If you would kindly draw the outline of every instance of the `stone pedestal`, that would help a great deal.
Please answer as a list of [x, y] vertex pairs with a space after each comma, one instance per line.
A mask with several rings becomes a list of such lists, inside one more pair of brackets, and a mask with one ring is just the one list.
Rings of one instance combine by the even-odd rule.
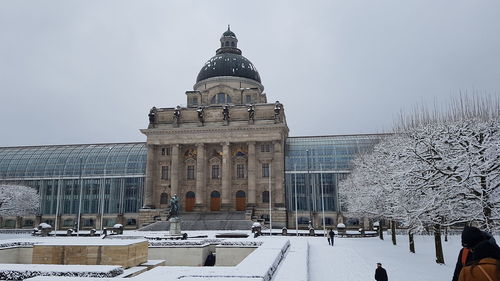
[[180, 218], [176, 217], [169, 219], [170, 225], [170, 229], [169, 234], [172, 236], [177, 235], [181, 235], [181, 229], [180, 222], [181, 222]]

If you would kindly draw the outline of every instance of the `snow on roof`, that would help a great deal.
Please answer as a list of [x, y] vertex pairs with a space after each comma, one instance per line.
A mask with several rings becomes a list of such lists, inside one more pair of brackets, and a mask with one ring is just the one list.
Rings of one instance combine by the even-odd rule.
[[119, 246], [135, 244], [141, 242], [146, 242], [146, 239], [103, 239], [99, 237], [52, 237], [48, 238], [47, 236], [43, 238], [35, 239], [38, 243], [36, 244], [47, 246], [47, 245], [56, 246], [71, 246], [69, 245], [78, 246], [88, 245], [109, 246]]
[[25, 264], [0, 264], [0, 270], [15, 270], [22, 271], [26, 270], [35, 271], [47, 272], [51, 271], [64, 272], [94, 272], [105, 273], [116, 269], [120, 269], [122, 266], [110, 265], [65, 265], [43, 264], [31, 264], [28, 266]]

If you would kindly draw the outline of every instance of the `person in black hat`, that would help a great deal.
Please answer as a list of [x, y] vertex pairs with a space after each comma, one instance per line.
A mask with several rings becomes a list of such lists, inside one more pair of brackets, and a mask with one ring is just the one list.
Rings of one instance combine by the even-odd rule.
[[459, 276], [461, 271], [464, 266], [472, 261], [472, 254], [470, 250], [467, 246], [474, 245], [478, 243], [478, 241], [482, 240], [482, 232], [478, 228], [474, 227], [465, 226], [461, 236], [462, 242], [462, 248], [459, 253], [452, 280], [453, 281], [458, 281]]
[[466, 226], [462, 233], [462, 246], [470, 251], [469, 256], [466, 263], [461, 265], [463, 266], [459, 272], [458, 280], [461, 281], [488, 280], [500, 280], [500, 249], [492, 235], [486, 232], [484, 232], [475, 227], [470, 227]]
[[381, 263], [377, 263], [377, 267], [375, 271], [375, 280], [380, 281], [388, 281], [388, 276], [386, 270], [383, 268]]

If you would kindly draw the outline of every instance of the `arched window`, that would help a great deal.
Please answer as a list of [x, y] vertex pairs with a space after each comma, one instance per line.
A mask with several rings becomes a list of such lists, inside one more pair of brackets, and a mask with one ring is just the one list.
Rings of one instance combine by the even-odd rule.
[[234, 47], [235, 47], [235, 42], [231, 42], [231, 46]]
[[211, 194], [211, 198], [220, 198], [220, 193], [217, 191], [212, 191]]
[[160, 200], [160, 204], [168, 204], [168, 194], [164, 192], [162, 194], [161, 192]]
[[236, 197], [237, 198], [245, 198], [246, 196], [245, 192], [243, 190], [239, 190], [238, 192], [237, 190]]
[[262, 192], [262, 202], [265, 203], [269, 203], [269, 191], [266, 191]]
[[195, 198], [195, 193], [191, 191], [190, 191], [186, 193], [186, 198]]
[[225, 44], [226, 47], [230, 46], [229, 45], [229, 41], [226, 41]]
[[232, 100], [230, 96], [224, 93], [219, 93], [215, 95], [214, 95], [211, 100], [211, 104], [221, 104], [232, 103]]

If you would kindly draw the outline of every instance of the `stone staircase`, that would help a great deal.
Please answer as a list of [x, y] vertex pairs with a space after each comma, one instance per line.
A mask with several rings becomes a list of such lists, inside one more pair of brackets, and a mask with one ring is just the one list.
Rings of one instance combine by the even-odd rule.
[[[182, 213], [178, 216], [181, 218], [181, 230], [185, 231], [186, 230], [250, 230], [253, 223], [253, 221], [247, 219], [248, 216], [245, 211], [235, 211], [231, 212], [209, 212], [205, 213], [189, 212]], [[170, 227], [170, 223], [166, 221], [158, 221], [139, 229], [141, 231], [169, 231]]]

